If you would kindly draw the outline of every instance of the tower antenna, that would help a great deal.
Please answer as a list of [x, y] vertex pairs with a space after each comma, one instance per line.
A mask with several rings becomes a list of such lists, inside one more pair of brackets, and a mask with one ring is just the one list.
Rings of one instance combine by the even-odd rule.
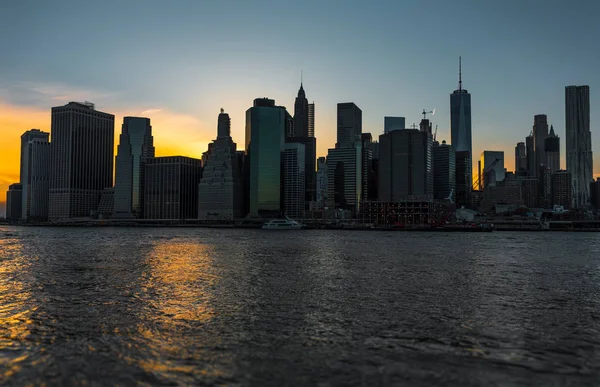
[[303, 83], [303, 72], [301, 69], [301, 86]]
[[461, 56], [459, 56], [459, 91], [462, 90], [462, 65]]

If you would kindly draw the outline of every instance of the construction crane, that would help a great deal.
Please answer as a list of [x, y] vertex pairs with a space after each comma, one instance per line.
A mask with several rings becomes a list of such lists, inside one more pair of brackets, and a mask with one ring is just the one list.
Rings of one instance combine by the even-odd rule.
[[500, 160], [501, 162], [500, 158], [496, 158], [487, 168], [485, 168], [483, 172], [476, 181], [476, 189], [477, 191], [481, 190], [481, 178], [485, 179], [485, 176], [492, 170], [493, 170], [496, 165]]
[[433, 111], [426, 111], [424, 108], [421, 114], [423, 115], [423, 119], [426, 119], [426, 115], [428, 114], [435, 115], [435, 110], [436, 110], [434, 107]]

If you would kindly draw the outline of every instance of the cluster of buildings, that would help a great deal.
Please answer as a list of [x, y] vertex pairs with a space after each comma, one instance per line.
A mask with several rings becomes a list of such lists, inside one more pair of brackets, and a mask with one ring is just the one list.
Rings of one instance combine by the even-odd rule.
[[450, 95], [451, 117], [451, 143], [439, 140], [425, 110], [419, 126], [406, 127], [404, 117], [385, 117], [383, 132], [377, 139], [362, 131], [362, 110], [351, 102], [337, 104], [337, 142], [324, 157], [316, 158], [315, 105], [308, 102], [302, 83], [296, 97], [293, 115], [270, 98], [257, 98], [246, 112], [245, 150], [238, 150], [230, 134], [231, 120], [222, 108], [217, 121], [217, 136], [200, 159], [181, 156], [155, 157], [151, 120], [143, 117], [124, 117], [115, 158], [114, 156], [114, 115], [95, 110], [94, 104], [73, 102], [52, 109], [51, 134], [33, 128], [21, 135], [21, 161], [20, 182], [10, 186], [7, 196], [7, 218], [29, 221], [67, 221], [80, 218], [227, 221], [281, 217], [302, 218], [351, 218], [380, 223], [431, 223], [447, 216], [448, 208], [469, 208], [481, 211], [491, 211], [510, 206], [526, 206], [530, 208], [600, 208], [600, 180], [593, 182], [588, 86], [570, 86], [566, 88], [566, 122], [567, 170], [560, 170], [560, 140], [544, 115], [535, 115], [532, 133], [515, 147], [515, 172], [504, 169], [504, 152], [486, 150], [481, 153], [476, 177], [472, 172], [471, 94], [462, 87], [462, 74], [459, 69], [459, 87]]

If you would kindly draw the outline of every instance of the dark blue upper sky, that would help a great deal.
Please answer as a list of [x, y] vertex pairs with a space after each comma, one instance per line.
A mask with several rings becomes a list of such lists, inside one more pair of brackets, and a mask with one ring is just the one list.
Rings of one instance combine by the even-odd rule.
[[81, 1], [5, 0], [0, 3], [0, 98], [11, 104], [49, 108], [48, 93], [77, 92], [98, 104], [101, 110], [163, 109], [200, 118], [207, 137], [215, 137], [218, 108], [223, 107], [232, 115], [233, 137], [243, 145], [244, 112], [256, 97], [268, 96], [292, 109], [302, 70], [307, 97], [318, 105], [316, 131], [320, 153], [335, 142], [336, 102], [354, 101], [363, 110], [364, 130], [381, 134], [384, 115], [405, 115], [408, 124], [419, 121], [422, 108], [437, 109], [433, 122], [439, 125], [439, 137], [449, 138], [449, 95], [457, 86], [458, 55], [463, 55], [463, 86], [472, 93], [474, 151], [485, 149], [506, 150], [507, 165], [512, 166], [514, 144], [530, 133], [534, 114], [546, 113], [564, 142], [564, 85], [587, 84], [591, 87], [593, 149], [600, 152], [600, 133], [596, 130], [600, 117], [595, 95], [600, 85], [600, 1], [515, 0], [391, 1], [354, 2], [350, 1], [189, 1], [125, 0]]

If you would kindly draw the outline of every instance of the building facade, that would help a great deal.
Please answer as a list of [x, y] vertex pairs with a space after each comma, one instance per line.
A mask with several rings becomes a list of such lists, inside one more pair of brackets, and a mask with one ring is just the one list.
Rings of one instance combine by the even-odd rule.
[[539, 167], [546, 164], [545, 144], [546, 139], [548, 136], [548, 129], [547, 116], [543, 114], [539, 114], [534, 116], [534, 122], [532, 131], [534, 139], [534, 160], [535, 158], [534, 176], [538, 177]]
[[187, 219], [196, 219], [198, 215], [198, 186], [202, 173], [201, 160], [182, 156], [169, 156], [148, 159], [145, 164], [145, 176], [144, 219], [180, 220]]
[[526, 171], [527, 169], [527, 160], [526, 147], [524, 142], [518, 142], [515, 148], [515, 173], [519, 172], [520, 171]]
[[316, 209], [320, 210], [324, 209], [327, 203], [328, 193], [328, 181], [327, 166], [326, 157], [319, 157], [317, 160], [316, 187]]
[[581, 208], [585, 206], [589, 203], [589, 185], [593, 180], [593, 159], [590, 126], [590, 111], [589, 86], [567, 86], [565, 89], [565, 109], [566, 143], [566, 165], [567, 171], [571, 173], [572, 182], [573, 204], [576, 208]]
[[357, 210], [366, 192], [363, 192], [363, 188], [367, 184], [365, 175], [366, 165], [363, 165], [363, 147], [361, 141], [356, 141], [353, 147], [348, 147], [329, 149], [326, 163], [327, 179], [327, 207], [332, 208], [338, 208], [348, 210]]
[[6, 206], [6, 219], [13, 220], [17, 220], [21, 218], [22, 214], [22, 195], [23, 197], [22, 185], [19, 183], [15, 183], [10, 185], [6, 195], [7, 199]]
[[531, 132], [529, 136], [526, 137], [526, 146], [527, 168], [527, 176], [532, 177], [530, 178], [535, 178], [536, 174], [536, 170], [535, 165], [536, 164], [535, 157], [535, 149], [533, 133]]
[[560, 170], [560, 138], [556, 135], [554, 131], [553, 126], [551, 126], [549, 134], [545, 141], [545, 152], [546, 160], [545, 165], [549, 168], [551, 173], [553, 173]]
[[433, 155], [433, 172], [434, 190], [433, 188], [434, 199], [438, 199], [440, 200], [448, 198], [454, 201], [455, 199], [456, 179], [456, 158], [453, 146], [443, 141], [442, 144], [435, 142], [432, 149]]
[[20, 177], [22, 188], [22, 208], [21, 219], [26, 220], [30, 219], [39, 220], [46, 220], [48, 216], [49, 184], [50, 176], [50, 152], [49, 133], [41, 131], [38, 129], [33, 129], [24, 133], [21, 137], [21, 152]]
[[49, 198], [49, 212], [48, 216], [50, 220], [64, 219], [80, 217], [88, 217], [96, 212], [102, 191], [113, 186], [114, 140], [114, 115], [95, 110], [94, 103], [85, 103], [69, 102], [66, 106], [52, 107], [51, 136], [51, 148]]
[[202, 220], [233, 220], [242, 216], [242, 197], [243, 193], [242, 172], [237, 151], [237, 146], [230, 136], [230, 116], [221, 109], [218, 119], [217, 132], [217, 138], [210, 146], [210, 155], [206, 158], [201, 179], [198, 188], [198, 218]]
[[384, 117], [384, 134], [394, 130], [398, 130], [405, 129], [405, 117], [397, 117], [388, 116]]
[[352, 102], [347, 103], [337, 103], [337, 139], [336, 148], [350, 147], [354, 147], [356, 141], [360, 140], [360, 136], [362, 133], [362, 110]]
[[305, 202], [305, 145], [301, 143], [295, 143], [291, 142], [284, 145], [283, 154], [283, 206], [285, 215], [292, 218], [304, 218]]
[[114, 217], [135, 218], [142, 217], [144, 213], [143, 209], [145, 173], [145, 162], [156, 155], [153, 143], [152, 128], [149, 118], [137, 117], [124, 117], [120, 139], [117, 150], [114, 195]]
[[315, 137], [315, 106], [314, 102], [308, 105], [308, 137]]
[[539, 182], [537, 178], [528, 178], [522, 180], [522, 197], [525, 205], [529, 208], [539, 208]]
[[590, 200], [591, 204], [596, 210], [600, 210], [600, 178], [596, 178], [598, 179], [594, 182], [590, 183]]
[[572, 177], [570, 172], [564, 170], [560, 170], [552, 174], [551, 179], [551, 189], [552, 205], [564, 206], [566, 208], [571, 208], [573, 202], [572, 181]]
[[471, 195], [473, 183], [471, 179], [472, 173], [471, 174], [472, 167], [471, 154], [467, 151], [462, 151], [460, 152], [455, 152], [455, 163], [456, 171], [455, 175], [456, 183], [456, 197], [455, 201], [457, 208], [465, 207], [469, 209], [472, 205]]
[[[456, 152], [468, 151], [472, 159], [472, 138], [471, 115], [471, 96], [466, 89], [462, 89], [462, 65], [460, 57], [459, 59], [459, 82], [458, 89], [453, 92], [450, 96], [451, 122], [451, 143]], [[468, 180], [472, 183], [472, 175], [469, 175]], [[467, 172], [471, 173], [471, 169]]]

